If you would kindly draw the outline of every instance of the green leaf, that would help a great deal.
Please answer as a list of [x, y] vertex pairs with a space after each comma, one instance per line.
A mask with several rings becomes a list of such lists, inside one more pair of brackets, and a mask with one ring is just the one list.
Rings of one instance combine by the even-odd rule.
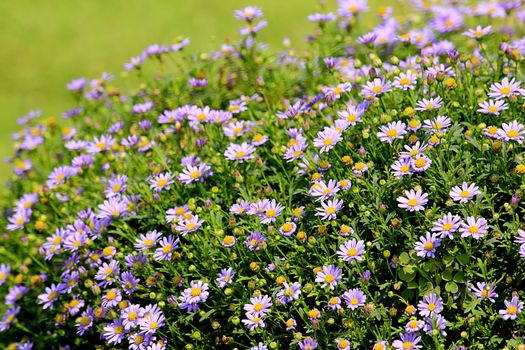
[[447, 270], [443, 271], [443, 272], [441, 276], [444, 281], [448, 281], [447, 282], [452, 280], [452, 271], [450, 270]]
[[413, 266], [405, 266], [407, 267], [403, 267], [399, 272], [399, 278], [404, 281], [406, 282], [410, 282], [411, 281], [415, 278], [416, 274], [415, 269]]
[[408, 265], [410, 262], [410, 256], [405, 252], [403, 252], [399, 257], [400, 264], [404, 266], [404, 265]]
[[459, 288], [457, 284], [454, 282], [448, 282], [445, 286], [445, 290], [447, 290], [449, 292], [454, 294], [458, 292]]
[[466, 265], [469, 263], [470, 257], [469, 255], [465, 253], [466, 254], [461, 254], [456, 257], [461, 264]]
[[453, 279], [454, 281], [459, 283], [466, 282], [466, 277], [464, 272], [462, 271], [460, 271], [455, 274]]
[[442, 260], [446, 267], [450, 267], [453, 264], [454, 260], [454, 256], [447, 254], [445, 255], [444, 255]]

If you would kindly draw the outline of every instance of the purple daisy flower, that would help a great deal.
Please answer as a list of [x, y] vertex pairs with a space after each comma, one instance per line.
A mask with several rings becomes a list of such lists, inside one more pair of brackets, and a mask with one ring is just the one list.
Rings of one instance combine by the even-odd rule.
[[338, 199], [331, 199], [326, 202], [322, 202], [321, 205], [322, 207], [316, 209], [316, 216], [320, 216], [322, 220], [335, 220], [337, 216], [337, 212], [342, 209], [343, 205], [344, 204], [342, 200]]
[[461, 224], [461, 219], [459, 216], [451, 214], [452, 213], [448, 213], [436, 221], [433, 225], [431, 231], [435, 232], [442, 238], [446, 237], [452, 239], [454, 238], [453, 233], [457, 231]]
[[301, 287], [300, 283], [299, 282], [295, 282], [291, 285], [284, 281], [282, 289], [278, 292], [276, 296], [281, 304], [285, 304], [298, 299], [301, 293], [300, 287]]
[[423, 347], [417, 343], [421, 342], [421, 337], [419, 336], [415, 333], [411, 332], [412, 333], [400, 334], [400, 339], [395, 340], [392, 344], [393, 348], [396, 350], [406, 350], [419, 349]]
[[488, 225], [487, 220], [481, 217], [477, 219], [472, 216], [466, 217], [466, 222], [462, 222], [459, 231], [461, 233], [461, 237], [467, 237], [471, 236], [475, 239], [481, 239], [488, 230]]
[[455, 186], [450, 190], [449, 194], [454, 201], [461, 203], [466, 203], [471, 200], [475, 196], [481, 194], [478, 187], [475, 183], [471, 183], [463, 182], [461, 187]]
[[332, 291], [337, 284], [342, 278], [342, 270], [338, 266], [332, 265], [323, 266], [321, 270], [317, 272], [315, 282], [322, 283], [321, 286], [322, 288], [329, 287]]
[[380, 127], [380, 131], [377, 134], [381, 142], [386, 142], [390, 144], [396, 139], [402, 139], [406, 132], [406, 124], [400, 121], [392, 122], [387, 124]]
[[233, 160], [237, 161], [241, 163], [246, 160], [254, 158], [253, 153], [256, 151], [255, 147], [247, 143], [238, 144], [230, 143], [224, 154], [227, 160]]
[[477, 282], [475, 286], [470, 284], [469, 285], [470, 292], [475, 296], [481, 301], [487, 299], [491, 302], [494, 303], [496, 297], [497, 299], [498, 295], [495, 291], [495, 288], [492, 282], [487, 283], [483, 282]]
[[505, 307], [505, 309], [500, 309], [498, 312], [502, 317], [505, 320], [515, 320], [521, 312], [523, 309], [524, 303], [519, 301], [518, 297], [517, 296], [513, 296], [511, 300], [511, 301], [506, 300], [504, 301]]
[[318, 342], [314, 339], [310, 337], [308, 337], [306, 338], [300, 342], [298, 344], [301, 350], [313, 350], [317, 348], [318, 346]]
[[173, 180], [174, 176], [169, 172], [164, 172], [166, 173], [161, 173], [155, 176], [149, 180], [150, 186], [150, 188], [156, 192], [159, 192], [165, 189], [169, 189], [171, 184], [173, 183]]
[[270, 296], [266, 295], [259, 296], [250, 298], [250, 303], [244, 305], [243, 309], [245, 310], [247, 314], [250, 314], [255, 316], [262, 317], [266, 316], [269, 312], [272, 305], [272, 300]]
[[411, 190], [409, 191], [405, 190], [405, 197], [401, 196], [397, 198], [399, 208], [404, 208], [412, 212], [417, 211], [424, 210], [424, 206], [429, 201], [427, 200], [428, 194], [422, 192], [419, 188], [417, 191]]
[[112, 322], [107, 324], [103, 329], [102, 333], [104, 338], [108, 344], [119, 344], [125, 337], [126, 331], [122, 323], [122, 319], [116, 319]]
[[342, 136], [340, 131], [334, 128], [325, 128], [324, 130], [319, 132], [316, 137], [313, 141], [314, 146], [320, 149], [320, 153], [329, 152], [338, 142], [342, 140]]
[[167, 260], [171, 260], [173, 252], [177, 249], [180, 242], [180, 240], [171, 235], [163, 238], [160, 242], [160, 247], [156, 249], [155, 254], [154, 252], [153, 258], [158, 261]]
[[419, 314], [424, 317], [430, 317], [439, 314], [443, 309], [443, 305], [442, 300], [437, 294], [433, 293], [424, 297], [423, 300], [418, 303]]
[[348, 308], [352, 310], [356, 309], [360, 306], [364, 306], [366, 302], [366, 297], [365, 293], [361, 290], [357, 288], [356, 288], [346, 291], [342, 296], [346, 303]]
[[131, 271], [125, 271], [127, 272], [123, 272], [120, 276], [120, 280], [121, 286], [126, 294], [131, 295], [138, 288], [138, 284], [141, 280], [136, 277], [135, 277]]
[[436, 234], [431, 234], [427, 231], [426, 236], [421, 236], [418, 242], [415, 243], [414, 248], [416, 251], [417, 256], [424, 258], [429, 257], [434, 258], [437, 247], [439, 247], [441, 243], [441, 239], [437, 238]]
[[339, 250], [337, 253], [339, 255], [340, 259], [346, 262], [362, 261], [363, 259], [362, 255], [365, 254], [365, 246], [364, 241], [360, 240], [355, 240], [357, 239], [353, 238], [343, 243], [345, 244], [340, 245]]
[[231, 284], [235, 275], [232, 268], [231, 267], [226, 269], [221, 269], [221, 270], [217, 278], [217, 283], [219, 287], [220, 288], [224, 288], [227, 284]]

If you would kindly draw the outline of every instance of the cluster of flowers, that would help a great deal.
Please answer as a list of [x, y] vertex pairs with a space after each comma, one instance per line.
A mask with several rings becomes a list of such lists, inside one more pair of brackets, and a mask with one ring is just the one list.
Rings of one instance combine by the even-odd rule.
[[76, 79], [67, 86], [80, 105], [63, 114], [63, 128], [52, 118], [43, 120], [37, 110], [18, 120], [25, 128], [14, 136], [17, 151], [12, 160], [14, 171], [0, 221], [8, 232], [1, 237], [0, 291], [5, 301], [0, 307], [0, 343], [15, 349], [58, 347], [114, 346], [140, 350], [230, 348], [270, 349], [363, 348], [378, 350], [431, 348], [452, 349], [516, 347], [524, 342], [524, 308], [525, 208], [521, 200], [525, 186], [523, 58], [525, 54], [524, 11], [521, 1], [467, 5], [454, 2], [441, 5], [410, 1], [417, 12], [409, 21], [398, 21], [389, 6], [378, 9], [379, 24], [367, 33], [358, 25], [362, 12], [369, 10], [366, 0], [338, 0], [337, 11], [316, 13], [308, 17], [318, 28], [307, 40], [312, 45], [303, 56], [291, 50], [274, 57], [256, 35], [266, 25], [261, 8], [249, 6], [234, 13], [243, 23], [239, 42], [223, 44], [219, 51], [197, 57], [181, 55], [187, 39], [168, 45], [152, 45], [124, 66], [127, 71], [157, 69], [166, 72], [128, 96], [111, 85], [112, 76], [106, 73], [96, 80]]

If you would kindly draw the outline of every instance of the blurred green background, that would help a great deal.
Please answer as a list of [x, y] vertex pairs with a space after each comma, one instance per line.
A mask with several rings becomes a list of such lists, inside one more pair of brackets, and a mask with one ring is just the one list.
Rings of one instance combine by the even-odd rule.
[[[112, 72], [118, 77], [125, 62], [132, 56], [138, 55], [147, 45], [154, 43], [171, 43], [176, 36], [188, 36], [192, 40], [188, 50], [195, 52], [218, 48], [226, 36], [237, 38], [240, 23], [233, 18], [233, 10], [249, 5], [256, 5], [262, 8], [269, 23], [260, 37], [274, 48], [279, 48], [284, 37], [290, 37], [293, 47], [305, 47], [304, 36], [315, 28], [314, 24], [308, 22], [305, 17], [319, 9], [319, 0], [87, 0], [0, 0], [0, 111], [0, 161], [12, 154], [11, 133], [17, 130], [16, 118], [36, 108], [41, 109], [45, 117], [58, 116], [64, 111], [74, 106], [73, 101], [65, 87], [68, 82], [77, 77], [97, 78], [102, 71]], [[4, 181], [11, 167], [1, 166], [0, 181]], [[330, 7], [334, 10], [336, 1], [330, 0]]]

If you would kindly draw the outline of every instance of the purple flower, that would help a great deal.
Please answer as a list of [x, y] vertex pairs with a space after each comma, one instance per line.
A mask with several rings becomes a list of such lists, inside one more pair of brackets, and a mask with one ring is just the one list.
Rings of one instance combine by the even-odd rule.
[[129, 200], [124, 196], [116, 195], [106, 200], [98, 206], [99, 212], [97, 215], [97, 218], [102, 219], [110, 219], [116, 217], [123, 217], [127, 215], [128, 209]]
[[461, 203], [466, 203], [471, 200], [475, 196], [481, 194], [478, 187], [475, 183], [468, 184], [467, 182], [463, 182], [461, 187], [455, 186], [450, 190], [449, 194], [454, 201]]
[[126, 271], [121, 274], [120, 278], [120, 282], [122, 287], [124, 291], [127, 295], [131, 295], [138, 288], [138, 284], [140, 281], [139, 279], [135, 277], [131, 271]]
[[48, 309], [46, 308], [52, 309], [53, 307], [54, 302], [58, 299], [59, 295], [63, 292], [64, 288], [65, 287], [61, 284], [52, 284], [51, 287], [46, 287], [45, 289], [45, 293], [38, 295], [38, 302], [39, 304], [43, 304], [43, 309]]
[[179, 174], [178, 179], [181, 183], [186, 184], [191, 184], [192, 182], [199, 181], [203, 182], [205, 178], [210, 177], [213, 173], [210, 167], [205, 163], [201, 163], [195, 166], [193, 165], [187, 165], [185, 169]]
[[195, 281], [190, 281], [190, 288], [185, 289], [182, 294], [179, 298], [180, 302], [179, 306], [182, 310], [186, 309], [190, 312], [194, 312], [198, 310], [199, 307], [198, 304], [206, 301], [209, 295], [208, 288], [208, 284], [202, 281], [199, 280]]
[[501, 317], [505, 320], [515, 320], [521, 312], [523, 309], [524, 303], [519, 301], [518, 297], [517, 296], [513, 296], [511, 300], [512, 301], [504, 300], [505, 308], [506, 309], [502, 309], [498, 311], [498, 313], [503, 316]]
[[421, 337], [419, 337], [416, 333], [412, 332], [411, 333], [401, 334], [400, 335], [400, 339], [396, 340], [392, 343], [393, 348], [396, 350], [407, 350], [418, 349], [422, 348], [422, 346], [417, 344], [421, 341]]
[[289, 237], [290, 236], [296, 231], [297, 227], [297, 225], [293, 222], [285, 222], [279, 229], [279, 231], [281, 235]]
[[85, 78], [79, 78], [73, 80], [69, 83], [67, 85], [67, 89], [74, 92], [78, 92], [82, 90], [86, 85], [87, 83], [87, 79]]
[[155, 254], [154, 252], [153, 258], [158, 261], [167, 260], [171, 260], [173, 252], [173, 251], [177, 249], [180, 242], [180, 240], [171, 235], [170, 236], [162, 238], [160, 242], [160, 247], [156, 249]]
[[377, 134], [381, 142], [387, 142], [390, 144], [396, 139], [402, 139], [404, 134], [406, 133], [406, 124], [400, 121], [395, 122], [391, 122], [385, 126], [381, 126], [380, 130]]
[[241, 163], [246, 160], [254, 158], [253, 153], [256, 151], [255, 147], [247, 143], [238, 144], [230, 143], [224, 154], [227, 160], [233, 160], [237, 161]]
[[243, 308], [247, 314], [255, 315], [253, 316], [263, 317], [267, 315], [272, 305], [271, 297], [266, 295], [259, 296], [250, 298], [250, 304], [245, 304]]
[[471, 236], [475, 239], [481, 239], [488, 230], [488, 224], [485, 218], [481, 218], [477, 219], [472, 216], [466, 218], [466, 222], [462, 222], [459, 231], [461, 233], [461, 237], [467, 237]]
[[118, 175], [108, 180], [108, 185], [104, 191], [104, 194], [109, 198], [119, 194], [126, 191], [127, 186], [126, 185], [128, 178], [126, 175]]
[[437, 247], [439, 247], [441, 243], [440, 239], [436, 237], [436, 234], [431, 234], [427, 231], [426, 236], [421, 236], [418, 242], [415, 243], [414, 249], [416, 250], [417, 256], [424, 258], [429, 257], [434, 258]]
[[435, 232], [442, 238], [446, 237], [452, 239], [454, 238], [453, 233], [457, 231], [461, 224], [461, 219], [459, 216], [451, 214], [452, 213], [448, 213], [436, 221], [433, 225], [431, 231]]
[[342, 270], [338, 266], [332, 265], [323, 266], [321, 270], [317, 272], [315, 282], [322, 283], [321, 286], [322, 288], [329, 287], [332, 291], [337, 284], [342, 278]]
[[308, 337], [306, 338], [300, 342], [299, 341], [299, 346], [301, 350], [313, 350], [317, 348], [318, 346], [318, 342], [314, 339], [310, 337]]
[[21, 309], [19, 306], [15, 306], [6, 310], [6, 312], [0, 321], [0, 332], [1, 332], [10, 328], [11, 324], [15, 321], [17, 315]]
[[103, 329], [103, 336], [106, 341], [110, 344], [119, 344], [124, 338], [126, 333], [127, 333], [122, 323], [122, 319], [116, 319], [112, 322], [107, 324]]
[[415, 110], [420, 111], [428, 111], [434, 109], [439, 109], [441, 106], [442, 100], [441, 96], [436, 98], [427, 99], [423, 99], [417, 102]]
[[245, 241], [246, 245], [250, 250], [254, 250], [256, 251], [260, 250], [262, 245], [266, 242], [266, 239], [261, 233], [257, 232], [252, 232], [246, 239]]
[[316, 216], [320, 216], [322, 220], [335, 220], [337, 216], [337, 212], [343, 207], [343, 201], [339, 199], [331, 199], [326, 202], [322, 202], [321, 204], [322, 208], [317, 208]]
[[362, 255], [365, 254], [365, 246], [364, 241], [360, 240], [359, 241], [353, 238], [343, 243], [345, 244], [340, 245], [339, 250], [337, 253], [341, 260], [348, 262], [361, 261], [363, 260]]
[[121, 291], [115, 288], [111, 288], [113, 289], [108, 290], [106, 294], [102, 297], [102, 306], [107, 308], [111, 308], [112, 307], [117, 306], [122, 299]]
[[5, 297], [5, 305], [9, 305], [7, 306], [13, 305], [18, 301], [22, 299], [23, 297], [30, 289], [27, 287], [19, 285], [16, 285], [10, 289]]
[[363, 291], [357, 288], [356, 288], [346, 291], [342, 296], [346, 303], [348, 308], [352, 310], [356, 309], [360, 306], [364, 306], [366, 301], [366, 296]]
[[142, 317], [138, 323], [140, 331], [146, 334], [154, 334], [157, 330], [165, 325], [165, 318], [163, 314], [160, 310], [156, 309], [152, 309], [151, 311], [145, 314], [143, 318]]
[[327, 152], [331, 150], [338, 142], [342, 140], [342, 136], [340, 131], [334, 128], [328, 128], [328, 127], [318, 133], [316, 138], [313, 141], [314, 146], [320, 149], [320, 153]]
[[426, 317], [430, 317], [434, 315], [439, 314], [443, 309], [442, 300], [437, 294], [433, 293], [424, 297], [423, 300], [418, 303], [418, 309], [421, 316]]
[[278, 299], [281, 304], [285, 304], [294, 300], [298, 299], [301, 293], [300, 287], [301, 287], [300, 283], [299, 282], [295, 282], [291, 285], [284, 281], [282, 289], [276, 295]]
[[498, 137], [506, 142], [512, 141], [516, 141], [521, 145], [525, 136], [525, 129], [524, 125], [519, 123], [515, 120], [509, 123], [503, 123], [501, 128], [497, 132]]
[[495, 298], [499, 297], [497, 293], [495, 293], [495, 288], [492, 282], [487, 283], [483, 282], [477, 282], [475, 286], [470, 284], [469, 283], [469, 288], [472, 294], [477, 297], [480, 301], [487, 299], [494, 304]]
[[169, 172], [164, 172], [166, 173], [161, 173], [157, 175], [149, 180], [150, 186], [150, 188], [156, 192], [159, 192], [165, 189], [169, 189], [171, 184], [173, 183], [173, 178], [174, 176]]
[[412, 212], [417, 211], [424, 210], [424, 206], [429, 201], [427, 200], [428, 194], [422, 192], [419, 188], [417, 191], [411, 190], [409, 191], [405, 190], [405, 197], [401, 196], [397, 198], [399, 208], [404, 208]]
[[222, 269], [217, 278], [217, 283], [219, 287], [219, 288], [223, 288], [227, 285], [225, 284], [230, 284], [233, 282], [233, 278], [235, 275], [232, 268], [231, 267], [226, 269]]

